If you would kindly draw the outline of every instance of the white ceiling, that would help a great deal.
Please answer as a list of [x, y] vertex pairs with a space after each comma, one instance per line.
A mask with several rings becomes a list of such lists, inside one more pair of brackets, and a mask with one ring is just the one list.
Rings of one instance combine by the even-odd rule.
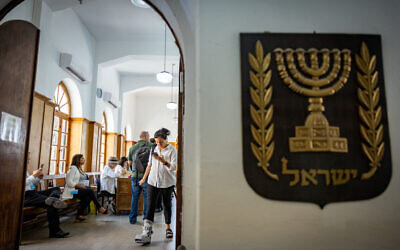
[[[164, 87], [148, 87], [142, 88], [129, 92], [129, 94], [133, 94], [138, 97], [139, 96], [144, 96], [146, 97], [153, 96], [151, 97], [160, 96], [170, 97], [171, 95], [171, 88], [170, 86], [166, 87], [168, 86]], [[173, 99], [176, 103], [177, 99], [178, 89], [176, 86], [172, 88], [173, 94]]]
[[[139, 75], [154, 75], [158, 73], [164, 69], [164, 60], [163, 56], [125, 56], [127, 57], [120, 58], [116, 60], [110, 61], [101, 65], [103, 67], [113, 68], [121, 74], [126, 75], [132, 74]], [[179, 70], [179, 56], [167, 56], [166, 61], [166, 70], [171, 73], [172, 71], [172, 66], [174, 63], [174, 75], [177, 75]]]
[[[162, 41], [164, 38], [164, 22], [160, 16], [152, 8], [141, 8], [132, 4], [130, 0], [83, 0], [81, 4], [76, 4], [77, 0], [75, 0], [72, 9], [74, 10], [93, 36], [98, 40], [108, 40], [110, 39], [123, 41], [144, 38], [157, 39]], [[173, 39], [167, 30], [168, 34], [169, 40]], [[55, 0], [49, 0], [49, 2], [53, 2]], [[65, 0], [69, 2], [73, 0]]]
[[[67, 8], [71, 8], [75, 11], [82, 22], [97, 41], [110, 41], [108, 40], [121, 41], [141, 40], [148, 41], [159, 41], [162, 45], [164, 42], [164, 21], [155, 11], [150, 8], [141, 8], [132, 4], [130, 0], [83, 0], [81, 5], [78, 0], [45, 0], [46, 2], [53, 11], [59, 11]], [[164, 69], [164, 56], [148, 56], [126, 55], [127, 56], [101, 64], [102, 67], [111, 67], [121, 74], [156, 74]], [[178, 72], [179, 55], [167, 57], [166, 70], [171, 72], [172, 64], [175, 64], [174, 71]], [[172, 43], [175, 45], [173, 37], [167, 26], [167, 43]]]

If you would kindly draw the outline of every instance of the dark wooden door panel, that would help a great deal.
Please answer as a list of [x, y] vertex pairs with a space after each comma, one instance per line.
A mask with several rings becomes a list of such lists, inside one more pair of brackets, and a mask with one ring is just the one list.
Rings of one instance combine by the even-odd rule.
[[[10, 123], [11, 131], [17, 131], [18, 135], [13, 138], [15, 139], [10, 141], [10, 137], [1, 136], [0, 143], [0, 211], [2, 211], [2, 218], [0, 221], [0, 245], [7, 249], [17, 248], [19, 243], [20, 225], [25, 180], [27, 149], [29, 135], [30, 119], [35, 77], [39, 30], [30, 23], [23, 21], [11, 21], [4, 23], [0, 27], [0, 117], [2, 118], [9, 114], [20, 119], [20, 124], [16, 123]], [[17, 124], [14, 128], [11, 124]]]

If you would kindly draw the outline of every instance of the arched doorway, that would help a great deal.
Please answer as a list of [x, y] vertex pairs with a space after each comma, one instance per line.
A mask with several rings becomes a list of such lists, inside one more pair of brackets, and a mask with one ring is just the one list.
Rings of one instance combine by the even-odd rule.
[[[144, 0], [147, 4], [151, 6], [161, 17], [165, 21], [172, 33], [175, 39], [178, 48], [180, 53], [179, 83], [178, 127], [178, 140], [176, 143], [179, 145], [178, 150], [178, 158], [177, 181], [177, 200], [176, 223], [176, 248], [181, 244], [182, 216], [182, 182], [183, 160], [183, 146], [184, 148], [183, 140], [184, 136], [183, 131], [183, 125], [184, 103], [185, 100], [184, 95], [184, 78], [185, 80], [184, 69], [185, 69], [184, 62], [182, 46], [177, 36], [177, 30], [176, 32], [177, 27], [172, 27], [165, 15], [163, 13], [163, 7], [158, 7], [150, 0]], [[0, 20], [4, 18], [7, 13], [9, 12], [25, 0], [10, 0], [0, 5]], [[182, 34], [179, 30], [178, 33]], [[58, 162], [55, 159], [54, 162]], [[67, 159], [69, 158], [65, 157]]]

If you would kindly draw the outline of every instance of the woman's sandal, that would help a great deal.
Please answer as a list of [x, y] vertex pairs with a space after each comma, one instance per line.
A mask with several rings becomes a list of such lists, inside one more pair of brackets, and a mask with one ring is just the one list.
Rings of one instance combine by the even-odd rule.
[[173, 231], [170, 229], [166, 229], [166, 238], [169, 239], [173, 238]]
[[99, 208], [98, 212], [102, 214], [107, 214], [107, 209], [104, 208], [104, 207], [100, 207], [102, 208]]

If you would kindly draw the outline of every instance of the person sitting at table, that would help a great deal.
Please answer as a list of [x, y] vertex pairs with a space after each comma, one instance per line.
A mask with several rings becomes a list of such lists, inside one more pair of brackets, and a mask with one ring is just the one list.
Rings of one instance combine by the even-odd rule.
[[120, 176], [126, 174], [126, 170], [122, 169], [118, 172], [114, 171], [118, 163], [118, 161], [116, 157], [113, 156], [108, 159], [108, 164], [104, 166], [104, 168], [101, 174], [100, 181], [101, 187], [101, 191], [102, 195], [108, 197], [112, 197], [111, 205], [111, 209], [112, 213], [115, 213], [115, 205], [114, 201], [115, 197], [115, 187], [116, 179]]
[[101, 192], [105, 191], [106, 192], [111, 195], [115, 195], [115, 180], [120, 176], [126, 174], [126, 170], [122, 169], [118, 172], [114, 171], [118, 163], [118, 161], [116, 157], [113, 156], [108, 159], [108, 164], [104, 166], [104, 168], [101, 174], [100, 180], [101, 186]]
[[74, 198], [80, 200], [80, 206], [77, 213], [76, 218], [77, 221], [81, 221], [85, 220], [84, 213], [85, 209], [86, 209], [92, 200], [98, 212], [103, 214], [106, 213], [106, 209], [100, 205], [93, 190], [86, 186], [88, 184], [88, 180], [87, 176], [81, 167], [85, 164], [85, 159], [82, 154], [75, 154], [72, 159], [71, 165], [67, 173], [65, 178], [66, 182], [64, 190], [62, 197], [64, 199], [70, 199]]
[[69, 232], [64, 232], [60, 227], [60, 222], [59, 218], [58, 209], [67, 207], [67, 204], [63, 201], [59, 199], [60, 197], [61, 191], [59, 187], [50, 188], [46, 190], [40, 191], [36, 191], [35, 189], [43, 175], [42, 168], [34, 170], [31, 176], [27, 175], [25, 189], [24, 207], [33, 206], [41, 207], [47, 209], [47, 213], [49, 233], [49, 238], [64, 238], [69, 235]]
[[[117, 177], [120, 178], [128, 178], [131, 174], [132, 173], [128, 170], [129, 164], [128, 158], [123, 156], [120, 160], [118, 165], [114, 168], [114, 171]], [[125, 170], [125, 174], [122, 174], [122, 170]]]

